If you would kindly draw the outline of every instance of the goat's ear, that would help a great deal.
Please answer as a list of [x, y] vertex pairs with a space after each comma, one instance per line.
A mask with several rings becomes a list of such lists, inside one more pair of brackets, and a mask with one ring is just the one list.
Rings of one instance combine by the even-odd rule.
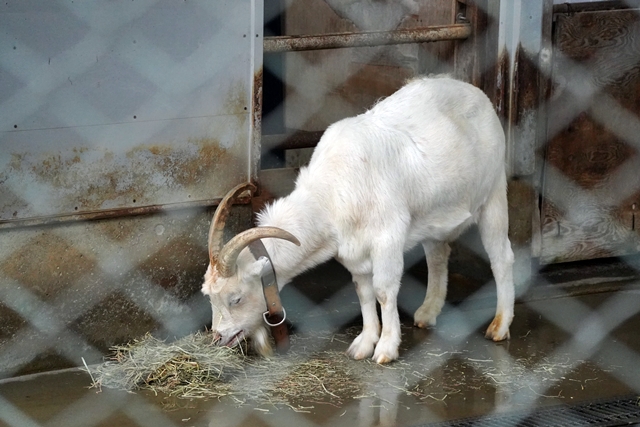
[[263, 266], [267, 263], [267, 259], [265, 258], [260, 258], [249, 265], [247, 269], [247, 273], [248, 277], [253, 278], [259, 279], [262, 272]]
[[222, 288], [226, 283], [226, 281], [220, 279], [219, 274], [216, 268], [210, 264], [209, 265], [206, 272], [204, 278], [204, 282], [202, 290], [203, 294], [208, 295], [212, 295], [220, 292]]

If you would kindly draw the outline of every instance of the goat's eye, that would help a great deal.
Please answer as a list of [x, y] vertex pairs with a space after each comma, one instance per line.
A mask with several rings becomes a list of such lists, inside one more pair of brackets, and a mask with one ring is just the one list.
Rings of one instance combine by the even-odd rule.
[[234, 296], [230, 298], [229, 305], [232, 306], [238, 305], [241, 302], [242, 298], [241, 296]]

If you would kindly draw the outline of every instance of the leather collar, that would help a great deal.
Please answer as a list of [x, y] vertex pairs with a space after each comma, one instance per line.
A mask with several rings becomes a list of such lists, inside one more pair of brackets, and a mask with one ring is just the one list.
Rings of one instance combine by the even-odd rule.
[[271, 333], [275, 340], [276, 344], [276, 349], [279, 354], [283, 354], [287, 352], [290, 346], [287, 323], [285, 323], [286, 317], [286, 313], [280, 299], [277, 282], [276, 273], [267, 250], [261, 240], [257, 240], [249, 245], [249, 249], [255, 259], [266, 258], [267, 261], [261, 273], [261, 279], [263, 292], [268, 311], [262, 314], [266, 324], [270, 327]]

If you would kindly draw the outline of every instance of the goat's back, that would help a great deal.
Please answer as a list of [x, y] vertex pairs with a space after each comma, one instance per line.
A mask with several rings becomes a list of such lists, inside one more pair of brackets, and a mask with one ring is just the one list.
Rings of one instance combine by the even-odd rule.
[[341, 120], [328, 128], [315, 150], [308, 168], [302, 171], [298, 181], [298, 187], [309, 189], [330, 212], [338, 227], [383, 227], [387, 217], [401, 221], [410, 226], [441, 221], [445, 217], [453, 218], [454, 222], [475, 216], [494, 189], [505, 182], [504, 162], [505, 148], [504, 135], [498, 118], [489, 100], [480, 90], [469, 84], [445, 77], [415, 79], [365, 113], [355, 117]]

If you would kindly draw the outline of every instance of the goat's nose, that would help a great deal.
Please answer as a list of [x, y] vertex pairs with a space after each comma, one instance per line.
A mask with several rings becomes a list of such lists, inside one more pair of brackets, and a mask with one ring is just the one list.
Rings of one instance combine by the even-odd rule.
[[213, 343], [215, 344], [219, 343], [222, 337], [217, 331], [214, 331], [213, 334]]

